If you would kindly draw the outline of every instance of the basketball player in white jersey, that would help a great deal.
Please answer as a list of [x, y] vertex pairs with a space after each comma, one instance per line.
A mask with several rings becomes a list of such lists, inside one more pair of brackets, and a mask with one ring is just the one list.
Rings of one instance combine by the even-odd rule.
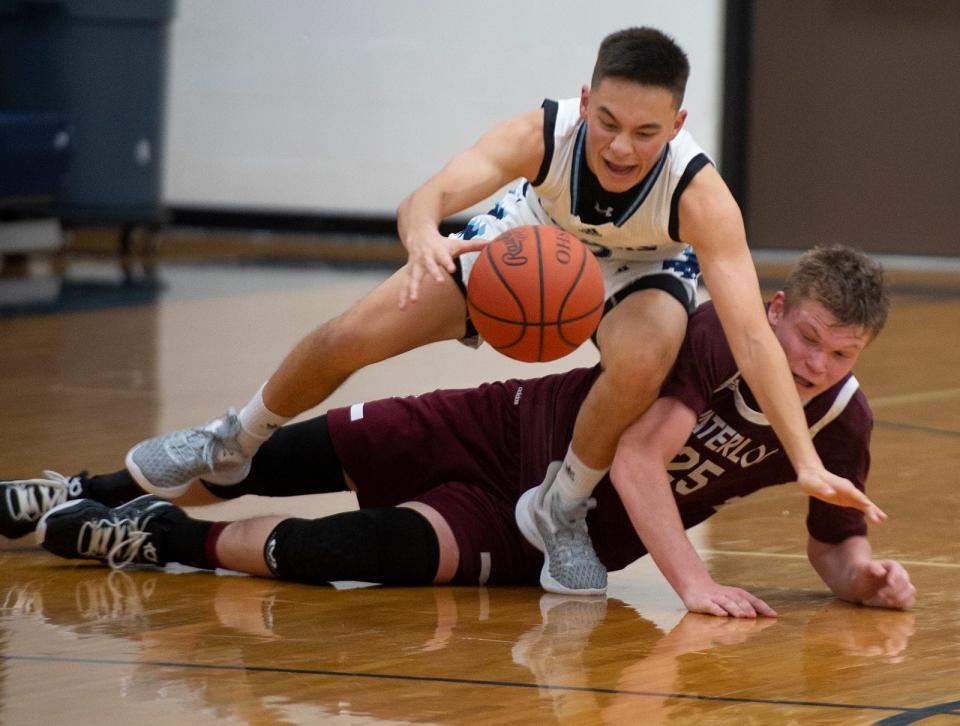
[[[181, 495], [196, 477], [218, 485], [242, 481], [259, 446], [287, 420], [323, 402], [347, 377], [364, 366], [435, 341], [470, 337], [464, 294], [475, 252], [504, 229], [527, 224], [552, 224], [564, 228], [591, 246], [604, 266], [608, 309], [596, 333], [603, 369], [583, 403], [562, 468], [538, 490], [534, 519], [545, 551], [553, 590], [596, 594], [606, 588], [606, 571], [593, 550], [585, 522], [591, 492], [610, 467], [620, 434], [654, 401], [681, 345], [701, 268], [740, 371], [779, 437], [805, 493], [864, 511], [873, 522], [886, 516], [848, 481], [827, 471], [814, 449], [785, 357], [767, 323], [739, 209], [716, 169], [682, 126], [688, 113], [680, 108], [690, 67], [684, 53], [667, 35], [650, 28], [632, 28], [609, 35], [601, 44], [590, 87], [583, 86], [579, 98], [550, 103], [495, 126], [403, 201], [398, 212], [399, 236], [409, 252], [408, 264], [344, 314], [308, 333], [243, 409], [201, 426], [138, 443], [127, 455], [128, 470], [145, 490], [167, 497]], [[445, 238], [437, 229], [443, 219], [479, 202], [515, 179], [519, 184], [488, 214], [473, 219], [462, 233]]]

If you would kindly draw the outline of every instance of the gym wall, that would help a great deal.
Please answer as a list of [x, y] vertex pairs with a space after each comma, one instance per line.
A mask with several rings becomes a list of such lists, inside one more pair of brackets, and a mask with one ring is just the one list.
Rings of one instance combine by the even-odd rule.
[[175, 208], [258, 210], [310, 215], [393, 216], [400, 200], [495, 122], [537, 107], [544, 97], [562, 98], [577, 95], [582, 84], [589, 82], [597, 47], [605, 34], [629, 25], [654, 25], [673, 35], [688, 53], [693, 70], [685, 105], [691, 112], [688, 126], [709, 152], [719, 154], [723, 6], [721, 0], [608, 0], [594, 5], [568, 0], [520, 3], [497, 0], [481, 3], [458, 0], [363, 0], [356, 2], [319, 2], [311, 0], [204, 2], [181, 0], [172, 26], [164, 197]]
[[809, 0], [800, 4], [783, 0], [764, 0], [745, 4], [749, 15], [749, 83], [743, 188], [749, 236], [754, 247], [798, 250], [822, 241], [837, 241], [884, 254], [960, 256], [960, 157], [960, 2], [936, 0]]

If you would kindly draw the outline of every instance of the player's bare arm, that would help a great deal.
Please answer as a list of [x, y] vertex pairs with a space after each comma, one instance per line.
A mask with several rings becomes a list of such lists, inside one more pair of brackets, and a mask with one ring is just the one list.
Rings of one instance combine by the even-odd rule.
[[487, 240], [477, 239], [467, 241], [448, 238], [440, 234], [438, 227], [443, 219], [482, 201], [510, 182], [521, 177], [533, 179], [538, 173], [545, 151], [543, 136], [544, 111], [539, 109], [503, 122], [484, 134], [474, 145], [453, 158], [436, 174], [403, 201], [398, 210], [398, 229], [400, 238], [408, 252], [407, 278], [401, 294], [400, 306], [417, 300], [420, 285], [425, 275], [441, 283], [445, 280], [444, 269], [451, 274], [455, 269], [453, 258], [464, 252], [481, 248]]
[[869, 606], [897, 609], [909, 609], [915, 604], [916, 590], [907, 571], [900, 563], [893, 560], [873, 560], [871, 547], [866, 537], [854, 536], [836, 544], [825, 543], [811, 537], [808, 541], [808, 557], [812, 565], [833, 593], [841, 599]]
[[886, 515], [850, 482], [827, 471], [814, 448], [786, 358], [766, 319], [754, 265], [747, 245], [742, 216], [732, 196], [717, 171], [706, 166], [694, 179], [680, 200], [680, 238], [693, 245], [727, 339], [740, 371], [777, 434], [798, 476], [798, 484], [805, 493], [828, 502], [861, 510], [871, 522], [878, 523], [886, 520]]
[[661, 572], [690, 611], [719, 616], [754, 618], [758, 616], [776, 617], [776, 612], [763, 601], [745, 590], [716, 583], [687, 537], [672, 493], [666, 465], [677, 453], [689, 435], [696, 421], [695, 413], [676, 398], [660, 398], [621, 436], [611, 471], [611, 478], [636, 531]]

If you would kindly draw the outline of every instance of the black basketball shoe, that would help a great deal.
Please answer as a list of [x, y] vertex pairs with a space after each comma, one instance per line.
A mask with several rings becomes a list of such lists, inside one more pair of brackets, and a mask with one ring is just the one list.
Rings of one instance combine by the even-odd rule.
[[54, 471], [46, 470], [41, 478], [21, 480], [10, 480], [0, 481], [0, 535], [13, 539], [21, 537], [35, 530], [38, 520], [51, 509], [71, 499], [75, 499], [82, 496], [84, 472], [68, 478]]
[[187, 516], [182, 510], [164, 499], [151, 495], [145, 495], [113, 509], [91, 500], [81, 499], [66, 502], [47, 512], [38, 522], [36, 532], [37, 544], [56, 555], [72, 559], [97, 559], [117, 569], [133, 564], [142, 565], [164, 566], [168, 561], [163, 545], [164, 536], [170, 525]]

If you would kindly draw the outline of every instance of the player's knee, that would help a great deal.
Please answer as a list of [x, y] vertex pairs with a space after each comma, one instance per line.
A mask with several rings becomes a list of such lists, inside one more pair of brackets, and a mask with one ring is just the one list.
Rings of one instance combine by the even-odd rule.
[[366, 364], [364, 355], [370, 343], [366, 326], [351, 324], [348, 315], [344, 314], [328, 321], [316, 328], [311, 335], [313, 346], [326, 368], [340, 371], [349, 374]]
[[231, 499], [247, 495], [282, 497], [345, 491], [347, 487], [341, 462], [330, 435], [326, 414], [314, 418], [281, 427], [261, 446], [252, 459], [249, 473], [243, 481], [228, 486], [202, 482], [211, 493], [222, 499]]
[[315, 520], [291, 518], [283, 521], [268, 536], [264, 549], [264, 558], [272, 573], [278, 578], [312, 584], [320, 584], [340, 580], [354, 580], [402, 585], [430, 584], [435, 576], [439, 559], [439, 544], [432, 526], [422, 515], [411, 509], [402, 508], [375, 508], [346, 512]]
[[638, 415], [649, 406], [658, 394], [663, 381], [669, 372], [673, 361], [661, 351], [652, 347], [640, 347], [626, 346], [611, 355], [602, 358], [604, 380], [600, 392], [606, 392], [605, 400], [602, 405], [611, 409], [622, 411], [626, 415]]
[[605, 374], [609, 376], [613, 384], [626, 395], [658, 389], [669, 371], [673, 363], [672, 351], [654, 342], [641, 345], [632, 344], [611, 346], [611, 350], [601, 351], [601, 358]]

